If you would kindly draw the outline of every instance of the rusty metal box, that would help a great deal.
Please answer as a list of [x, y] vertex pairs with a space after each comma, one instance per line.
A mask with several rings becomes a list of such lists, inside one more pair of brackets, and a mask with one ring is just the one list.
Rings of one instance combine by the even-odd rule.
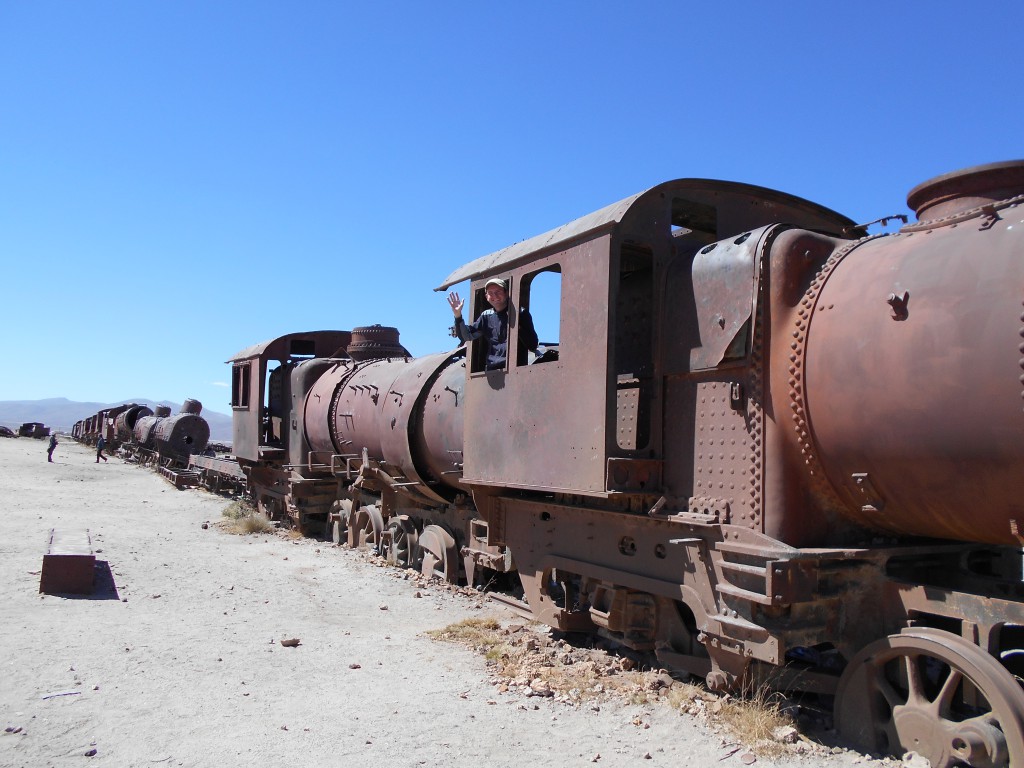
[[94, 588], [95, 558], [91, 544], [91, 538], [88, 530], [65, 530], [51, 529], [48, 546], [43, 558], [39, 592], [48, 593], [91, 594]]

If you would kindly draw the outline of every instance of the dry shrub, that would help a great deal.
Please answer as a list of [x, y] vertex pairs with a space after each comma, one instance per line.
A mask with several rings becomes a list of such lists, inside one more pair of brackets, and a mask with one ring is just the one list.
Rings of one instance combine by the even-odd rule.
[[244, 501], [239, 500], [230, 503], [221, 514], [228, 521], [224, 528], [228, 532], [241, 535], [260, 533], [266, 533], [274, 530], [275, 526], [268, 518], [257, 510], [250, 504]]
[[704, 689], [697, 685], [689, 683], [678, 683], [669, 688], [665, 695], [665, 703], [673, 709], [684, 711], [692, 705], [694, 701], [705, 693]]
[[237, 520], [244, 517], [256, 514], [258, 510], [245, 500], [236, 500], [229, 504], [222, 512], [222, 516], [231, 520]]
[[426, 633], [434, 639], [463, 644], [484, 655], [500, 690], [534, 695], [540, 689], [566, 703], [577, 704], [602, 698], [615, 697], [635, 705], [660, 705], [710, 721], [724, 729], [759, 755], [775, 758], [788, 753], [787, 746], [776, 740], [775, 729], [794, 725], [794, 720], [783, 711], [783, 700], [766, 685], [755, 691], [744, 691], [740, 698], [722, 697], [700, 686], [675, 680], [662, 670], [641, 670], [632, 659], [595, 648], [582, 648], [515, 624], [505, 628], [494, 618], [472, 618]]
[[241, 518], [237, 521], [240, 534], [268, 533], [276, 529], [274, 524], [265, 516], [261, 513], [257, 513]]
[[576, 647], [563, 640], [554, 641], [546, 634], [535, 633], [520, 625], [503, 626], [494, 618], [471, 618], [428, 633], [434, 639], [460, 643], [483, 654], [503, 689], [526, 688], [538, 682], [552, 694], [574, 704], [608, 695], [617, 695], [638, 704], [651, 703], [671, 694], [678, 701], [687, 698], [687, 691], [693, 687], [672, 680], [665, 673], [639, 670], [631, 659], [611, 657], [603, 650]]
[[746, 692], [742, 698], [724, 698], [718, 716], [725, 728], [756, 750], [762, 756], [773, 758], [780, 757], [788, 752], [786, 746], [775, 738], [776, 729], [796, 726], [794, 719], [782, 709], [782, 695], [772, 691], [765, 685], [751, 693]]
[[459, 643], [473, 648], [487, 656], [491, 655], [496, 648], [505, 647], [505, 641], [501, 634], [501, 624], [494, 618], [469, 618], [441, 629], [428, 631], [427, 635], [436, 640]]

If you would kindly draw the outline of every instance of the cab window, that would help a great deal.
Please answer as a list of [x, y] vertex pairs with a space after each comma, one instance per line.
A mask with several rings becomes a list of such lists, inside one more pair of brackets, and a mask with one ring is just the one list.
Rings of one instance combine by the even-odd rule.
[[537, 364], [557, 360], [559, 356], [561, 323], [561, 295], [562, 277], [560, 265], [556, 264], [524, 276], [522, 280], [521, 306], [529, 311], [538, 337], [537, 350], [518, 355], [518, 365]]

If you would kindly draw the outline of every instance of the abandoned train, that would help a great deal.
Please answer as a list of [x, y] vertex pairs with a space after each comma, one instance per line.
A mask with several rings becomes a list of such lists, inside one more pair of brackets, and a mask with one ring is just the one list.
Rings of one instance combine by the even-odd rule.
[[202, 454], [207, 446], [210, 434], [209, 423], [201, 416], [202, 404], [195, 399], [187, 399], [178, 414], [172, 416], [169, 406], [157, 406], [155, 411], [147, 406], [134, 403], [128, 403], [102, 410], [74, 425], [72, 431], [73, 438], [88, 445], [96, 445], [102, 436], [110, 449], [117, 449], [120, 455], [126, 459], [144, 464], [155, 464], [164, 467], [188, 467], [191, 454]]
[[[934, 765], [1024, 765], [1024, 609], [1020, 549], [1024, 534], [1024, 162], [1005, 162], [954, 172], [918, 185], [907, 198], [918, 219], [891, 234], [872, 235], [839, 213], [787, 194], [743, 184], [689, 179], [666, 182], [547, 233], [472, 262], [449, 275], [437, 290], [470, 280], [473, 317], [485, 307], [483, 284], [494, 276], [508, 281], [511, 304], [540, 315], [540, 300], [554, 301], [547, 353], [511, 355], [502, 370], [485, 370], [481, 343], [411, 359], [392, 328], [293, 333], [232, 356], [234, 450], [261, 509], [342, 541], [377, 546], [392, 562], [477, 585], [515, 575], [522, 610], [556, 628], [600, 633], [725, 691], [759, 679], [835, 697], [837, 727], [865, 751], [924, 754]], [[508, 349], [517, 347], [513, 320]]]

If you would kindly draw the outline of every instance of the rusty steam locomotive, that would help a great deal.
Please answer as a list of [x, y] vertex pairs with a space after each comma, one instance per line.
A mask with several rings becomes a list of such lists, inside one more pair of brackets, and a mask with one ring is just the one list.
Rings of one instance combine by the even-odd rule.
[[110, 449], [117, 449], [122, 457], [143, 464], [152, 464], [163, 468], [188, 467], [192, 454], [202, 454], [207, 446], [210, 434], [209, 424], [201, 415], [202, 405], [198, 400], [190, 399], [183, 404], [179, 413], [173, 416], [168, 406], [157, 406], [155, 411], [147, 406], [135, 403], [128, 403], [102, 410], [91, 416], [76, 423], [72, 430], [72, 438], [87, 445], [96, 445], [102, 436]]
[[[667, 182], [537, 237], [476, 260], [450, 274], [437, 290], [470, 280], [473, 317], [484, 308], [483, 285], [494, 276], [508, 281], [511, 304], [539, 315], [541, 300], [554, 302], [545, 353], [511, 355], [502, 370], [486, 370], [480, 342], [414, 360], [390, 328], [292, 333], [232, 356], [234, 450], [261, 509], [351, 544], [373, 544], [393, 562], [452, 580], [481, 584], [515, 579], [519, 608], [555, 628], [599, 633], [725, 690], [761, 679], [834, 697], [837, 727], [866, 751], [925, 754], [933, 766], [1024, 766], [1024, 605], [1020, 549], [1024, 532], [1024, 162], [1006, 162], [946, 174], [914, 188], [907, 199], [918, 220], [891, 234], [873, 235], [840, 214], [793, 196], [744, 184], [688, 179]], [[517, 326], [512, 322], [508, 349], [516, 349]]]

